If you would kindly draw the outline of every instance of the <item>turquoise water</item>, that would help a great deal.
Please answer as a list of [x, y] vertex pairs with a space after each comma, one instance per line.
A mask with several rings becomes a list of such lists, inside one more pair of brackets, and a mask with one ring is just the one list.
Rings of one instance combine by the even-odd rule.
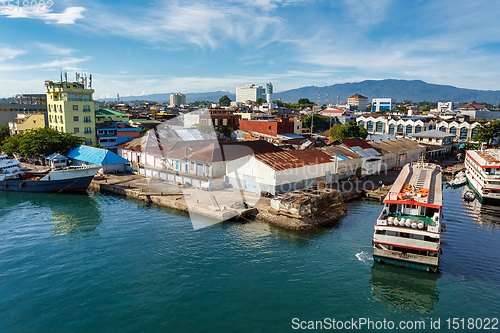
[[441, 271], [438, 275], [374, 263], [371, 257], [371, 241], [374, 222], [382, 207], [375, 203], [360, 201], [349, 204], [348, 214], [334, 227], [314, 232], [290, 232], [257, 222], [229, 222], [194, 231], [187, 215], [163, 208], [119, 197], [98, 194], [82, 195], [0, 193], [0, 332], [149, 332], [271, 332], [292, 331], [292, 318], [302, 321], [334, 319], [368, 318], [374, 321], [386, 319], [398, 323], [403, 320], [441, 320], [441, 331], [461, 331], [447, 329], [445, 319], [453, 318], [486, 318], [499, 317], [500, 293], [498, 286], [500, 274], [500, 211], [496, 208], [461, 202], [461, 190], [444, 189], [444, 216], [447, 232], [443, 234]]

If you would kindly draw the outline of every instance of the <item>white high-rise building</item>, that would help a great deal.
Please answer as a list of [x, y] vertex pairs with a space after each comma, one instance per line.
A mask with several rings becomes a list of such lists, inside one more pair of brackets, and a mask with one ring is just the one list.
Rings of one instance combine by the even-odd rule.
[[272, 83], [267, 83], [266, 86], [266, 98], [268, 104], [272, 103], [273, 86]]
[[243, 103], [249, 100], [254, 102], [258, 100], [260, 98], [265, 99], [265, 89], [261, 86], [256, 86], [253, 84], [246, 84], [245, 86], [236, 88], [236, 102], [239, 103]]
[[172, 106], [176, 106], [185, 105], [186, 103], [186, 96], [183, 94], [175, 93], [177, 94], [171, 94], [170, 97], [170, 103], [168, 103]]

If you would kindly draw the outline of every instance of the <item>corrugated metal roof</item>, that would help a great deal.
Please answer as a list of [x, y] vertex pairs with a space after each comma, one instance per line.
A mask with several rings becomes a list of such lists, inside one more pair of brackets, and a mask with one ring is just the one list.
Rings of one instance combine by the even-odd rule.
[[128, 163], [129, 161], [108, 150], [104, 149], [82, 145], [75, 148], [68, 153], [67, 156], [69, 158], [89, 163], [100, 165], [104, 165], [124, 163]]
[[178, 134], [181, 139], [185, 141], [202, 140], [205, 138], [203, 137], [198, 129], [175, 129], [174, 131]]
[[272, 153], [268, 153], [255, 155], [255, 158], [269, 166], [274, 170], [279, 171], [296, 168], [325, 163], [331, 163], [331, 156], [317, 149], [306, 149], [308, 150], [285, 151]]
[[371, 147], [369, 148], [362, 148], [358, 146], [354, 146], [356, 147], [349, 147], [355, 152], [363, 157], [369, 157], [380, 156], [381, 154], [377, 151]]
[[378, 149], [384, 154], [389, 152], [396, 152], [404, 150], [409, 150], [422, 148], [423, 147], [413, 140], [406, 139], [402, 139], [382, 141], [370, 142], [369, 143], [373, 148]]

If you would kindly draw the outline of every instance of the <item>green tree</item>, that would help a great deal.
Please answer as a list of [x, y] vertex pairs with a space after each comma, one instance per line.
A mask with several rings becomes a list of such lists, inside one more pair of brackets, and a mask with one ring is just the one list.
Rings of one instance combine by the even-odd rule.
[[9, 155], [11, 155], [18, 152], [19, 144], [19, 139], [20, 135], [19, 134], [6, 138], [2, 143], [1, 150], [5, 153]]
[[303, 121], [303, 127], [306, 128], [310, 128], [313, 117], [314, 117], [313, 124], [313, 128], [311, 130], [312, 133], [325, 131], [329, 129], [330, 127], [330, 121], [328, 118], [317, 115], [313, 115], [306, 117]]
[[299, 99], [297, 104], [300, 105], [307, 105], [314, 104], [310, 102], [309, 99], [305, 98], [300, 98], [302, 99]]
[[9, 126], [7, 125], [0, 125], [0, 143], [5, 139], [10, 136]]
[[10, 154], [17, 151], [22, 157], [45, 156], [56, 152], [58, 153], [65, 154], [70, 148], [75, 147], [84, 143], [85, 139], [69, 133], [62, 133], [50, 128], [41, 128], [37, 129], [33, 129], [26, 132], [24, 134], [16, 135], [5, 140], [1, 149]]
[[329, 130], [329, 136], [334, 140], [339, 139], [338, 134], [338, 132], [340, 128], [342, 125], [338, 124], [334, 124]]
[[473, 138], [474, 141], [477, 141], [486, 143], [490, 146], [495, 138], [499, 138], [500, 134], [500, 121], [496, 119], [494, 119], [489, 122], [478, 127], [476, 131], [476, 135]]
[[257, 105], [261, 105], [265, 103], [267, 103], [267, 102], [266, 100], [262, 98], [258, 98], [255, 103]]
[[227, 95], [222, 96], [219, 100], [219, 103], [221, 107], [224, 106], [226, 107], [230, 106], [231, 100]]
[[368, 135], [368, 131], [362, 126], [353, 121], [352, 121], [347, 124], [341, 125], [334, 125], [330, 130], [330, 136], [334, 139], [338, 139], [359, 138], [365, 139]]
[[274, 103], [279, 107], [283, 107], [284, 105], [284, 103], [282, 101], [278, 100], [274, 100], [273, 103]]

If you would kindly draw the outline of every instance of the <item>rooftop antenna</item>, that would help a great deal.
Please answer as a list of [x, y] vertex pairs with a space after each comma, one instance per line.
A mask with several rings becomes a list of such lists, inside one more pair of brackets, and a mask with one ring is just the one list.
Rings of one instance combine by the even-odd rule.
[[60, 70], [60, 81], [62, 82], [63, 81], [62, 78], [62, 67]]
[[67, 82], [68, 81], [67, 76], [67, 72], [64, 73], [65, 78], [65, 82]]
[[320, 99], [320, 92], [318, 92], [318, 106], [322, 105], [321, 104]]
[[119, 93], [117, 93], [117, 103], [118, 105], [120, 100], [119, 99]]
[[92, 74], [90, 74], [89, 79], [89, 88], [92, 88]]
[[79, 80], [79, 73], [77, 72], [75, 72], [75, 77], [77, 83]]
[[329, 97], [328, 90], [326, 90], [326, 95], [325, 99], [326, 101], [326, 105], [328, 105], [329, 101]]

